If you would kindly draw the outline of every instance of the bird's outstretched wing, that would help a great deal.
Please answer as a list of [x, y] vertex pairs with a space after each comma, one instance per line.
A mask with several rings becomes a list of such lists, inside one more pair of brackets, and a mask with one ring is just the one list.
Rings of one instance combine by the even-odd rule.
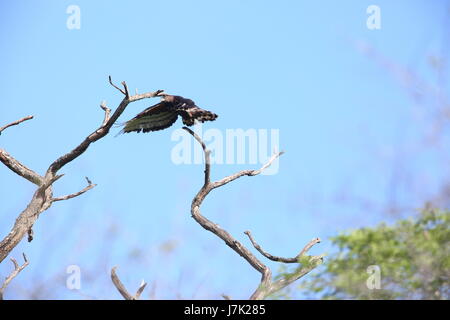
[[188, 126], [192, 126], [197, 122], [214, 121], [218, 116], [214, 113], [197, 107], [193, 101], [180, 96], [166, 95], [161, 102], [144, 110], [132, 119], [126, 122], [123, 129], [120, 133], [139, 132], [147, 132], [161, 130], [170, 127], [177, 119], [178, 115], [182, 116], [183, 123]]
[[177, 120], [178, 114], [170, 107], [171, 105], [164, 101], [161, 102], [144, 110], [132, 119], [126, 122], [124, 127], [121, 133], [138, 132], [147, 132], [161, 130], [169, 127]]

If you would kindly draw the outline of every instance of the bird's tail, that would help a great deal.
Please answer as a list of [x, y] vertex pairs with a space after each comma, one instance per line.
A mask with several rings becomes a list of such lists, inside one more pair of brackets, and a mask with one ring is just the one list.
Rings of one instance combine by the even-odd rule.
[[218, 116], [218, 115], [210, 111], [195, 107], [196, 108], [192, 108], [181, 114], [182, 115], [183, 123], [188, 126], [192, 126], [193, 125], [197, 122], [214, 121]]

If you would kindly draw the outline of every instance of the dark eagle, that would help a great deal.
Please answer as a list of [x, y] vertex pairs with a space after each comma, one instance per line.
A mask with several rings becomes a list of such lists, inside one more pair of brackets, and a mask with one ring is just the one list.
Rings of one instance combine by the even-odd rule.
[[214, 113], [202, 109], [195, 105], [194, 101], [179, 96], [169, 95], [165, 94], [159, 103], [146, 109], [124, 124], [124, 129], [119, 133], [140, 132], [147, 132], [161, 130], [169, 127], [175, 122], [180, 115], [184, 124], [191, 127], [195, 122], [214, 121], [218, 116]]

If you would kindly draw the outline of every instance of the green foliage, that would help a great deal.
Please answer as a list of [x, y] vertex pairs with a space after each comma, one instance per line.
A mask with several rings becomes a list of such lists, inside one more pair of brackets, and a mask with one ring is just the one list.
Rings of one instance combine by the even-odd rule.
[[[301, 289], [309, 296], [316, 298], [329, 299], [449, 299], [450, 288], [449, 284], [450, 270], [450, 211], [430, 210], [424, 210], [417, 219], [400, 220], [393, 226], [382, 224], [374, 228], [364, 228], [341, 234], [331, 239], [332, 243], [338, 248], [338, 252], [328, 257], [325, 261], [322, 270], [315, 274], [309, 275], [301, 285]], [[379, 278], [373, 271], [380, 270]], [[376, 278], [380, 280], [378, 290], [376, 283]]]

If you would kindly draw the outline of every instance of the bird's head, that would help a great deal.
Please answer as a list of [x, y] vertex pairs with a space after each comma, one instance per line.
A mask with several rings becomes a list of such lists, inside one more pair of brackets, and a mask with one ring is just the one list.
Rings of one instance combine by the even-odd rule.
[[162, 96], [161, 94], [162, 100], [162, 101], [169, 102], [169, 103], [173, 103], [175, 101], [175, 97], [172, 95], [167, 94], [163, 94]]

